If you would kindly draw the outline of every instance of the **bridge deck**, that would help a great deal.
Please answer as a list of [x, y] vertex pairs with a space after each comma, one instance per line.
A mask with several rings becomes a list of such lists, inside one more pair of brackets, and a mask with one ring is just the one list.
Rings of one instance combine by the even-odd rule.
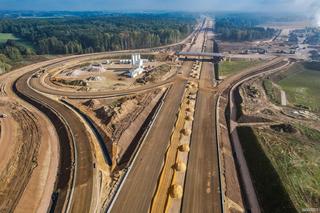
[[176, 55], [181, 56], [189, 56], [198, 57], [196, 56], [203, 57], [223, 57], [225, 56], [221, 53], [214, 53], [198, 52], [177, 52]]

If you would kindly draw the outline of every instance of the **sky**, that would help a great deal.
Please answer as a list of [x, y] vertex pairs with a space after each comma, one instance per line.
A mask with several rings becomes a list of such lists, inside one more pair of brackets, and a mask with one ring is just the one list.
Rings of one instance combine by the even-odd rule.
[[0, 10], [50, 10], [48, 11], [57, 10], [103, 10], [108, 11], [112, 10], [135, 11], [155, 10], [194, 11], [226, 11], [224, 10], [233, 11], [262, 11], [266, 12], [271, 11], [276, 12], [280, 12], [284, 11], [289, 12], [303, 12], [308, 13], [309, 11], [313, 15], [319, 11], [320, 13], [320, 0], [0, 0]]

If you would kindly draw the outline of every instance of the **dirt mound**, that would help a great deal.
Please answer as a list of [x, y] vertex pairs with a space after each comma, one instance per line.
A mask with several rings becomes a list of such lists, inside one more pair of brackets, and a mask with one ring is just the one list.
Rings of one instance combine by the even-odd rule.
[[188, 115], [185, 117], [185, 120], [190, 121], [194, 120], [193, 119], [193, 117]]
[[194, 112], [194, 109], [192, 108], [187, 108], [186, 111], [188, 112], [192, 112], [190, 113]]
[[278, 125], [271, 125], [270, 128], [275, 131], [278, 132], [292, 133], [296, 133], [298, 131], [290, 124], [280, 124]]
[[88, 107], [93, 108], [97, 107], [100, 103], [98, 100], [94, 99], [90, 99], [88, 100], [84, 102], [83, 101], [83, 105], [87, 106]]
[[[58, 82], [66, 85], [77, 86], [88, 86], [88, 83], [86, 81], [82, 80], [71, 80], [60, 79], [56, 80]], [[55, 81], [55, 80], [51, 80], [54, 81]]]
[[183, 194], [183, 190], [181, 186], [182, 185], [175, 184], [171, 186], [169, 192], [170, 190], [170, 195], [172, 198], [179, 199], [181, 198]]
[[175, 168], [176, 170], [180, 172], [182, 172], [186, 171], [186, 167], [185, 163], [184, 163], [180, 161], [178, 161], [177, 163], [176, 161]]
[[272, 110], [268, 109], [264, 109], [260, 111], [262, 112], [261, 113], [265, 114], [266, 115], [274, 115], [274, 112]]
[[250, 98], [258, 98], [260, 94], [259, 93], [258, 89], [255, 87], [251, 85], [246, 85], [245, 88], [245, 90], [247, 94]]
[[182, 129], [181, 132], [181, 134], [188, 136], [192, 133], [191, 132], [189, 129]]
[[96, 110], [95, 109], [96, 116], [104, 122], [108, 122], [113, 115], [115, 114], [114, 110], [110, 108], [107, 106], [103, 106], [101, 107]]
[[184, 152], [189, 152], [190, 150], [190, 148], [188, 144], [184, 144], [179, 146], [179, 151]]
[[123, 101], [120, 106], [114, 108], [114, 110], [116, 113], [115, 121], [119, 121], [125, 118], [127, 114], [133, 111], [137, 106], [139, 102], [137, 99], [131, 99], [127, 100]]

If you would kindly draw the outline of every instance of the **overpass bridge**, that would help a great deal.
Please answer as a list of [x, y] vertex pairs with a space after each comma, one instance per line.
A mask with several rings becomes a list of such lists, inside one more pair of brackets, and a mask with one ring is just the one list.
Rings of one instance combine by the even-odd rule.
[[221, 53], [217, 53], [199, 52], [176, 52], [176, 56], [180, 58], [183, 57], [185, 61], [186, 60], [200, 60], [204, 61], [211, 62], [215, 65], [213, 67], [213, 71], [215, 78], [215, 80], [219, 81], [220, 79], [219, 77], [218, 64], [222, 59], [223, 61], [224, 55]]
[[193, 58], [197, 58], [197, 59], [201, 58], [204, 59], [208, 59], [214, 63], [217, 63], [221, 61], [225, 56], [221, 53], [217, 53], [199, 52], [176, 52], [176, 55], [179, 57], [183, 57], [187, 59]]
[[189, 57], [187, 56], [196, 57], [207, 57], [211, 58], [216, 57], [222, 58], [225, 56], [221, 53], [216, 53], [200, 52], [176, 52], [176, 55], [179, 56], [185, 56]]

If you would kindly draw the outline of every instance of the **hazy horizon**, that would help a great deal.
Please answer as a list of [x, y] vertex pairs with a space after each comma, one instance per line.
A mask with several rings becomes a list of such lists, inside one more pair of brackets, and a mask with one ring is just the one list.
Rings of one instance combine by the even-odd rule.
[[124, 11], [155, 10], [186, 11], [234, 11], [253, 12], [257, 11], [272, 12], [298, 12], [305, 13], [320, 9], [320, 2], [317, 0], [196, 0], [137, 0], [133, 1], [125, 0], [92, 0], [88, 1], [80, 0], [25, 0], [22, 2], [19, 0], [0, 0], [0, 10], [32, 10], [39, 11], [43, 10], [50, 11], [109, 11], [120, 10]]
[[133, 1], [125, 0], [92, 0], [88, 1], [82, 0], [25, 0], [22, 2], [19, 0], [0, 0], [0, 10], [18, 11], [22, 10], [35, 11], [107, 11], [131, 11], [135, 12], [144, 11], [176, 11], [199, 12], [209, 11], [216, 12], [229, 12], [254, 12], [277, 13], [296, 13], [303, 14], [310, 18], [314, 18], [320, 27], [320, 0], [160, 0], [137, 0]]

